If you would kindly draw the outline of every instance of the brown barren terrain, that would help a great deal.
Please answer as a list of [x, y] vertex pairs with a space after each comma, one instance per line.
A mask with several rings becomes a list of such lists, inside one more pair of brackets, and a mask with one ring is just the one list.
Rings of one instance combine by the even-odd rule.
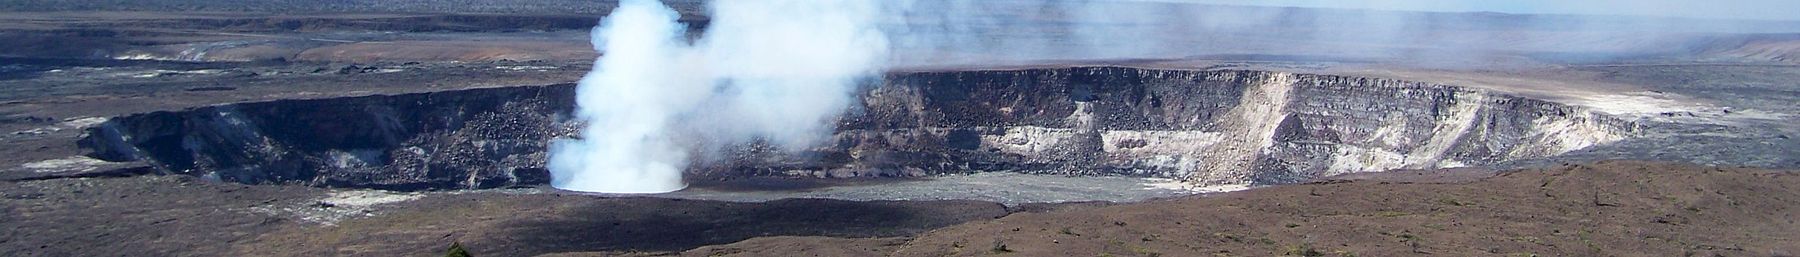
[[824, 256], [1422, 256], [1790, 256], [1800, 252], [1800, 226], [1794, 213], [1800, 205], [1800, 175], [1789, 171], [1710, 167], [1633, 161], [1611, 161], [1510, 172], [1473, 182], [1419, 183], [1360, 180], [1328, 180], [1310, 184], [1282, 186], [1231, 193], [1073, 211], [1026, 213], [935, 230], [903, 243], [893, 239], [854, 240], [795, 237], [753, 239], [729, 245], [700, 248], [682, 254], [696, 256], [809, 256], [813, 253], [831, 253]]

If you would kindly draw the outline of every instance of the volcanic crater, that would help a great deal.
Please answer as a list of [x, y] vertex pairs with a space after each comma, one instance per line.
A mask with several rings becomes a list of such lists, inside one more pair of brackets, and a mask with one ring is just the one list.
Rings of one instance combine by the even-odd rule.
[[[456, 244], [477, 256], [1418, 256], [1608, 256], [1789, 256], [1799, 251], [1800, 161], [1800, 61], [1800, 22], [1496, 13], [1454, 13], [1211, 5], [1174, 1], [923, 1], [879, 25], [905, 32], [889, 42], [888, 64], [859, 78], [816, 146], [778, 151], [785, 144], [679, 145], [693, 151], [683, 191], [639, 196], [555, 190], [545, 164], [555, 142], [582, 137], [576, 85], [608, 58], [632, 51], [596, 50], [592, 28], [621, 3], [583, 0], [505, 1], [394, 0], [372, 1], [16, 1], [0, 2], [0, 111], [0, 228], [0, 256], [433, 256]], [[711, 1], [663, 0], [675, 12], [690, 41], [723, 22], [707, 12]], [[727, 106], [702, 106], [700, 117], [733, 117]], [[675, 141], [744, 142], [741, 138], [712, 141], [676, 130]], [[731, 129], [735, 127], [677, 126], [675, 130]]]
[[[795, 153], [757, 145], [730, 146], [688, 169], [689, 180], [726, 180], [745, 177], [916, 177], [998, 171], [1079, 176], [1093, 175], [1173, 178], [1204, 186], [1251, 186], [1296, 183], [1315, 178], [1355, 172], [1478, 166], [1545, 157], [1634, 137], [1640, 128], [1634, 122], [1575, 106], [1464, 87], [1388, 79], [1243, 70], [1173, 70], [1104, 66], [1092, 67], [894, 73], [864, 85], [827, 144]], [[547, 184], [546, 149], [551, 139], [572, 137], [580, 124], [572, 119], [574, 84], [558, 84], [389, 95], [238, 103], [122, 116], [92, 128], [80, 144], [94, 150], [92, 157], [109, 161], [148, 161], [160, 172], [251, 184], [292, 184], [340, 188], [366, 188], [407, 191], [528, 187]]]

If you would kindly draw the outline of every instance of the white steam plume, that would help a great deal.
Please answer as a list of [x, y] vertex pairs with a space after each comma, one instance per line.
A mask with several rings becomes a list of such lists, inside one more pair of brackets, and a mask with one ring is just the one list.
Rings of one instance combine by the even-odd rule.
[[553, 186], [566, 190], [614, 193], [655, 193], [675, 191], [685, 187], [680, 175], [693, 160], [693, 153], [711, 150], [706, 148], [761, 140], [791, 151], [811, 146], [830, 134], [832, 121], [845, 110], [858, 80], [879, 74], [888, 54], [888, 43], [876, 24], [882, 10], [876, 1], [844, 0], [737, 0], [712, 2], [709, 28], [695, 44], [687, 44], [685, 26], [677, 22], [679, 14], [655, 0], [626, 0], [593, 31], [595, 49], [605, 54], [577, 87], [577, 118], [587, 122], [580, 139], [556, 141], [551, 147], [549, 165]]

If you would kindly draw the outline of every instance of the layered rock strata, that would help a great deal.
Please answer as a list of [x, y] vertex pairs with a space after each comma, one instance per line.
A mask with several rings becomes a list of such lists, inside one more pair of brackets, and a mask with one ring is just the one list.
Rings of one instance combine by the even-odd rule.
[[[743, 176], [905, 176], [992, 171], [1082, 175], [1120, 175], [1181, 178], [1199, 185], [1281, 184], [1340, 173], [1482, 165], [1511, 160], [1546, 157], [1633, 137], [1639, 129], [1635, 123], [1568, 105], [1445, 85], [1382, 79], [1256, 71], [1159, 70], [1116, 67], [1083, 67], [1051, 69], [894, 73], [859, 90], [857, 107], [845, 112], [828, 144], [798, 152], [781, 152], [752, 144], [704, 154], [688, 172], [697, 179]], [[496, 187], [545, 183], [544, 150], [551, 139], [569, 136], [578, 125], [568, 121], [574, 91], [572, 85], [480, 89], [401, 95], [243, 103], [119, 117], [92, 130], [83, 143], [104, 160], [148, 160], [164, 171], [249, 183], [278, 183], [409, 190]]]

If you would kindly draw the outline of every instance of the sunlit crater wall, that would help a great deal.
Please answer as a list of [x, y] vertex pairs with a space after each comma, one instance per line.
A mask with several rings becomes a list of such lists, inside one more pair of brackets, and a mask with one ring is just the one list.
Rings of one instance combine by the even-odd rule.
[[1079, 175], [1114, 174], [1185, 178], [1201, 184], [1276, 184], [1341, 173], [1491, 164], [1507, 160], [1545, 157], [1628, 138], [1637, 132], [1636, 124], [1571, 106], [1444, 85], [1380, 79], [1254, 71], [1188, 71], [1101, 67], [1086, 68], [910, 74], [890, 77], [886, 85], [870, 90], [864, 97], [864, 108], [851, 114], [837, 136], [848, 167], [881, 169], [1000, 170]]

